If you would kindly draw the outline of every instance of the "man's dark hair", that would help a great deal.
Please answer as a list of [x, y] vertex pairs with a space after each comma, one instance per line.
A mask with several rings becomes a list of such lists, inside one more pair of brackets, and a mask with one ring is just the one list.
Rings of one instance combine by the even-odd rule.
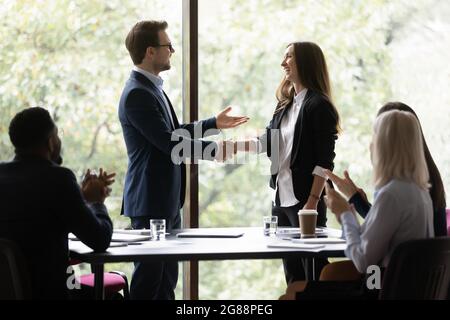
[[159, 40], [158, 31], [165, 30], [168, 26], [167, 21], [156, 21], [150, 20], [148, 21], [141, 21], [135, 24], [126, 37], [125, 44], [128, 51], [134, 64], [137, 65], [141, 63], [145, 56], [146, 51], [148, 47], [153, 46], [159, 46]]
[[42, 146], [46, 143], [52, 132], [55, 128], [55, 124], [47, 110], [40, 107], [33, 107], [24, 110], [16, 114], [9, 125], [9, 133], [10, 139], [17, 152], [18, 153]]

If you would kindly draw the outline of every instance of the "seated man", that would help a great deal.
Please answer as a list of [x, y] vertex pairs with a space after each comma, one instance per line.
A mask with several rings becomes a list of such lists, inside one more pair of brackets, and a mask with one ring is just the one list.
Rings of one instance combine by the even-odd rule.
[[68, 295], [67, 281], [68, 253], [68, 233], [72, 232], [84, 243], [94, 250], [101, 251], [107, 249], [110, 243], [113, 229], [104, 201], [109, 193], [108, 185], [112, 183], [112, 175], [103, 174], [99, 177], [87, 173], [81, 192], [75, 176], [70, 170], [60, 166], [62, 159], [60, 154], [61, 142], [58, 136], [58, 130], [49, 113], [45, 109], [36, 107], [21, 111], [12, 119], [9, 129], [9, 136], [15, 148], [15, 157], [12, 162], [0, 163], [0, 238], [8, 239], [15, 242], [24, 254], [31, 279], [32, 299], [66, 299]]

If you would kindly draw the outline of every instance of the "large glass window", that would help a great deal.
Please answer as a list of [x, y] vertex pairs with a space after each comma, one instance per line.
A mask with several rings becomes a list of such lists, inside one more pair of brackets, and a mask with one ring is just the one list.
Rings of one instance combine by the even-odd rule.
[[[147, 19], [166, 20], [169, 25], [168, 32], [176, 51], [172, 58], [172, 70], [160, 74], [165, 80], [164, 86], [180, 119], [182, 106], [182, 52], [181, 29], [182, 1], [176, 0], [164, 0], [154, 1], [142, 0], [130, 1], [108, 0], [28, 0], [24, 1], [2, 1], [0, 5], [0, 76], [0, 148], [1, 160], [8, 160], [13, 154], [7, 131], [9, 122], [14, 114], [25, 107], [40, 106], [49, 108], [59, 127], [64, 129], [63, 146], [64, 165], [72, 169], [80, 178], [87, 168], [103, 168], [117, 173], [112, 195], [106, 203], [116, 228], [127, 227], [130, 219], [120, 216], [124, 176], [127, 168], [127, 156], [117, 112], [120, 95], [132, 68], [132, 62], [124, 44], [127, 33], [137, 21]], [[132, 264], [107, 264], [106, 268], [126, 271], [131, 280]], [[181, 280], [177, 297], [181, 298]]]
[[[388, 100], [401, 100], [413, 107], [418, 113], [431, 150], [447, 186], [450, 180], [449, 164], [450, 158], [448, 125], [450, 118], [448, 111], [449, 101], [448, 85], [449, 81], [448, 52], [450, 45], [448, 14], [450, 10], [450, 4], [442, 1], [297, 1], [199, 0], [199, 72], [200, 118], [206, 118], [228, 104], [238, 106], [236, 112], [251, 116], [251, 121], [241, 128], [225, 132], [221, 139], [256, 135], [270, 120], [276, 103], [275, 92], [282, 76], [280, 64], [286, 46], [293, 41], [313, 41], [320, 45], [327, 58], [333, 85], [334, 101], [341, 115], [343, 131], [336, 146], [336, 172], [341, 173], [348, 168], [355, 181], [371, 195], [373, 191], [371, 184], [371, 167], [369, 149], [373, 123], [377, 110]], [[268, 162], [263, 157], [250, 156], [246, 164], [236, 165], [232, 163], [225, 165], [204, 162], [200, 166], [200, 226], [260, 226], [262, 217], [271, 213], [271, 197], [268, 185]], [[284, 276], [280, 260], [267, 261], [245, 261], [201, 262], [200, 267], [200, 298], [229, 299], [276, 299], [285, 289]], [[338, 227], [333, 217], [329, 215], [329, 226]]]
[[[286, 45], [292, 41], [309, 40], [320, 44], [327, 58], [333, 85], [335, 103], [341, 115], [343, 131], [336, 146], [336, 172], [348, 169], [355, 181], [371, 195], [369, 146], [373, 120], [379, 107], [388, 100], [404, 101], [417, 111], [430, 149], [450, 194], [450, 132], [447, 128], [450, 122], [449, 103], [450, 67], [448, 63], [450, 48], [450, 2], [435, 0], [407, 1], [305, 0], [199, 0], [199, 118], [211, 117], [227, 105], [235, 106], [234, 113], [250, 115], [252, 121], [238, 129], [225, 131], [218, 139], [258, 135], [271, 118], [276, 103], [275, 91], [282, 76], [280, 64]], [[102, 167], [117, 173], [117, 180], [107, 204], [116, 228], [129, 226], [129, 220], [119, 216], [127, 159], [117, 112], [119, 97], [132, 66], [123, 42], [127, 32], [136, 21], [144, 19], [159, 19], [169, 21], [168, 31], [176, 51], [172, 59], [172, 70], [161, 74], [165, 81], [164, 85], [180, 119], [182, 103], [182, 67], [181, 32], [182, 0], [140, 0], [130, 1], [108, 0], [7, 0], [0, 3], [0, 155], [2, 160], [10, 159], [13, 154], [7, 131], [9, 122], [14, 114], [23, 108], [37, 105], [49, 108], [59, 127], [64, 129], [63, 147], [64, 165], [72, 169], [80, 178], [86, 169]], [[220, 164], [204, 161], [199, 164], [200, 227], [233, 226], [261, 226], [262, 216], [271, 213], [271, 194], [268, 185], [269, 163], [265, 156], [248, 156], [245, 164]], [[200, 299], [275, 299], [286, 289], [281, 260], [200, 262]], [[107, 269], [122, 269], [131, 276], [132, 264], [106, 265]], [[329, 226], [338, 226], [330, 215]], [[176, 297], [181, 298], [181, 280]]]

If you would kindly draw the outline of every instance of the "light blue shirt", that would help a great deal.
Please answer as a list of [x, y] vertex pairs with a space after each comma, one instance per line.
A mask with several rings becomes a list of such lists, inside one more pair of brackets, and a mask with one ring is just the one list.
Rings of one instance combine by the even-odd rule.
[[343, 234], [347, 241], [346, 256], [352, 260], [359, 272], [366, 273], [367, 267], [371, 265], [381, 265], [386, 268], [393, 252], [398, 245], [409, 240], [420, 239], [434, 237], [433, 210], [432, 201], [428, 190], [422, 189], [414, 183], [394, 179], [376, 191], [374, 203], [370, 210], [364, 223], [360, 226], [354, 214], [348, 211], [341, 215]]

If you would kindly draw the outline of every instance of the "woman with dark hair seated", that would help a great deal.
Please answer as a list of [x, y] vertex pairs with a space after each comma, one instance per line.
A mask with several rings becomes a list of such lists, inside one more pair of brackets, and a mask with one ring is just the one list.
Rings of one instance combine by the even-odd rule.
[[[351, 205], [336, 191], [326, 185], [326, 205], [336, 215], [337, 221], [342, 224], [343, 235], [347, 242], [346, 255], [352, 262], [360, 274], [364, 274], [369, 266], [377, 265], [382, 269], [387, 267], [393, 252], [400, 243], [415, 239], [429, 238], [434, 236], [433, 215], [433, 206], [429, 191], [429, 176], [424, 153], [424, 146], [419, 122], [411, 113], [400, 111], [390, 111], [382, 114], [375, 120], [373, 139], [370, 147], [372, 163], [374, 168], [375, 200], [367, 215], [365, 222], [360, 226]], [[361, 276], [358, 280], [335, 282], [337, 281], [298, 282], [288, 287], [287, 292], [281, 299], [321, 299], [371, 298], [378, 296], [376, 291], [367, 289], [365, 282]]]
[[[429, 181], [430, 187], [429, 191], [433, 204], [435, 236], [447, 236], [446, 206], [446, 197], [442, 180], [438, 169], [432, 157], [424, 137], [422, 133], [422, 136], [424, 154], [430, 178]], [[361, 217], [366, 218], [371, 206], [364, 191], [356, 186], [350, 177], [347, 171], [344, 172], [344, 178], [341, 178], [328, 171], [328, 176], [339, 189], [349, 200]], [[388, 111], [395, 110], [404, 111], [413, 114], [416, 119], [420, 122], [416, 114], [412, 108], [405, 104], [400, 102], [391, 102], [384, 105], [378, 112], [378, 116]]]

